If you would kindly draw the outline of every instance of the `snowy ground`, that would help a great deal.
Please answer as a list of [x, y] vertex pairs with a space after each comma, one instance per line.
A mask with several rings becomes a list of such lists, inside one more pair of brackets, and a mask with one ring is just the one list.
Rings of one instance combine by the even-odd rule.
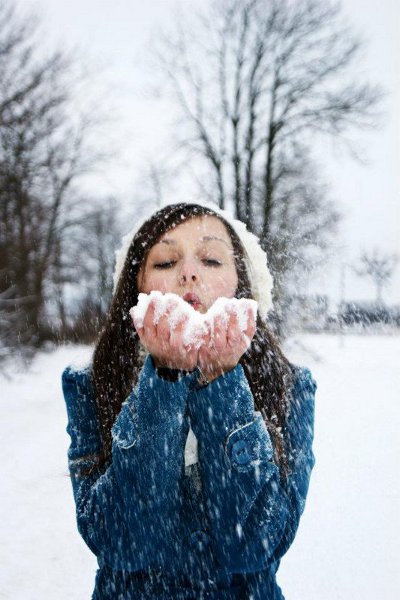
[[[315, 444], [316, 463], [307, 504], [296, 540], [281, 564], [279, 579], [287, 600], [377, 600], [393, 600], [400, 597], [400, 578], [397, 558], [400, 554], [399, 475], [397, 460], [400, 455], [400, 336], [349, 336], [309, 335], [290, 340], [287, 352], [295, 363], [309, 365], [318, 383]], [[81, 355], [88, 356], [88, 348], [66, 347], [49, 354], [40, 354], [28, 373], [13, 373], [13, 379], [0, 379], [3, 489], [0, 502], [2, 518], [0, 598], [19, 600], [88, 600], [92, 593], [96, 562], [76, 531], [72, 494], [66, 468], [68, 437], [65, 431], [66, 417], [60, 385], [60, 375], [63, 367]]]

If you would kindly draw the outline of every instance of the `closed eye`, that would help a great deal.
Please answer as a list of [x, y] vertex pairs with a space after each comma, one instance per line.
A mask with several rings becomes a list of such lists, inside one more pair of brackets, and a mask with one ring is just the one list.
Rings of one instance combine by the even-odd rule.
[[[164, 270], [168, 269], [173, 268], [177, 261], [173, 260], [170, 261], [165, 261], [157, 263], [156, 262], [153, 266], [154, 268], [160, 270]], [[223, 263], [217, 259], [205, 258], [206, 259], [202, 259], [202, 263], [207, 266], [212, 267], [218, 267], [222, 266]]]
[[208, 259], [208, 258], [202, 260], [203, 264], [204, 264], [207, 266], [215, 267], [219, 267], [222, 266], [222, 262], [216, 259]]
[[153, 264], [154, 268], [162, 270], [163, 269], [167, 269], [171, 268], [175, 265], [176, 261], [166, 261], [164, 262]]

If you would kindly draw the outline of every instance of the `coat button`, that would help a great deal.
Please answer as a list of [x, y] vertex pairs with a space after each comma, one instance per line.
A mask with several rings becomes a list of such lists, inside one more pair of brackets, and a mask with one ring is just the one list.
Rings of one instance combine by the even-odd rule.
[[237, 463], [241, 465], [248, 464], [251, 460], [251, 453], [249, 445], [246, 440], [239, 440], [233, 444], [231, 454], [233, 460]]
[[190, 538], [190, 542], [192, 546], [196, 546], [197, 547], [201, 550], [205, 549], [209, 544], [210, 540], [208, 534], [203, 531], [196, 531], [191, 534]]

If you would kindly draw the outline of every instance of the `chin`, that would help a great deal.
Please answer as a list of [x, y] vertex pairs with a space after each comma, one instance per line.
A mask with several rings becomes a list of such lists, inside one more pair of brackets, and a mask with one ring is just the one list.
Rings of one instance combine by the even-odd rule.
[[208, 307], [205, 307], [202, 305], [198, 307], [193, 307], [195, 311], [202, 313], [202, 314], [206, 314], [208, 310]]

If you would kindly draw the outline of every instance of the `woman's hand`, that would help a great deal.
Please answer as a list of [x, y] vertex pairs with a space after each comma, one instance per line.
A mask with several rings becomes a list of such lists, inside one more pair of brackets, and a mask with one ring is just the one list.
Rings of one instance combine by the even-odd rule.
[[184, 332], [188, 319], [188, 315], [182, 315], [174, 327], [171, 327], [170, 317], [176, 305], [171, 303], [155, 324], [155, 302], [151, 300], [145, 314], [142, 327], [140, 327], [134, 322], [136, 330], [143, 345], [152, 356], [156, 367], [164, 367], [188, 371], [192, 371], [196, 368], [198, 360], [198, 350], [193, 346], [188, 346], [184, 344]]
[[206, 327], [197, 327], [192, 343], [188, 344], [187, 337], [185, 339], [185, 331], [189, 318], [188, 314], [181, 314], [176, 323], [173, 315], [176, 304], [170, 303], [165, 311], [159, 318], [155, 319], [156, 308], [155, 301], [151, 301], [148, 306], [143, 321], [140, 325], [134, 320], [135, 327], [143, 345], [152, 356], [156, 366], [192, 371], [193, 371], [198, 365], [209, 382], [235, 367], [244, 353], [249, 347], [256, 329], [254, 314], [250, 308], [246, 311], [247, 317], [247, 325], [245, 331], [240, 327], [235, 310], [225, 310], [213, 318], [213, 322]]
[[234, 368], [238, 363], [241, 357], [249, 347], [256, 330], [256, 325], [252, 309], [247, 309], [247, 326], [244, 332], [240, 327], [237, 315], [235, 311], [226, 312], [222, 315], [217, 315], [214, 320], [213, 327], [203, 339], [203, 343], [198, 352], [198, 365], [209, 382], [226, 372]]

